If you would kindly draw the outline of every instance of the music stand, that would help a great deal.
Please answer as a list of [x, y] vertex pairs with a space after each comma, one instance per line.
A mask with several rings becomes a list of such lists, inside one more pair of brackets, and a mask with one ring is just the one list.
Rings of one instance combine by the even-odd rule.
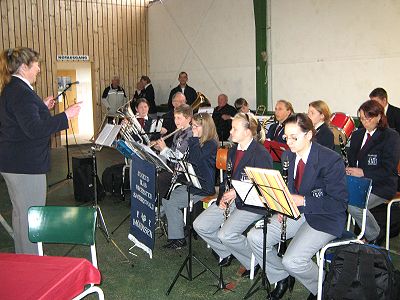
[[[290, 193], [279, 171], [273, 170], [245, 167], [245, 171], [252, 183], [250, 183], [232, 180], [232, 184], [239, 197], [244, 204], [243, 207], [256, 207], [265, 212], [263, 219], [263, 264], [261, 273], [245, 295], [244, 299], [248, 299], [252, 295], [260, 290], [266, 290], [269, 296], [271, 290], [269, 282], [265, 272], [266, 268], [266, 249], [267, 225], [272, 214], [272, 212], [277, 212], [293, 219], [297, 219], [300, 217], [300, 213], [292, 200]], [[257, 287], [257, 285], [261, 278], [261, 283]]]
[[91, 147], [91, 151], [93, 164], [92, 169], [93, 182], [94, 192], [94, 206], [96, 207], [96, 211], [98, 215], [96, 227], [100, 229], [104, 235], [107, 241], [112, 243], [122, 255], [126, 258], [126, 262], [130, 262], [129, 259], [111, 237], [109, 233], [102, 213], [101, 208], [98, 203], [97, 178], [97, 166], [96, 151], [100, 151], [104, 145], [110, 147], [118, 134], [121, 127], [120, 125], [116, 125], [106, 124], [105, 126]]
[[[182, 160], [178, 160], [179, 164], [181, 165], [183, 169], [180, 173], [184, 174], [188, 181], [183, 184], [187, 186], [187, 190], [188, 206], [189, 210], [187, 214], [187, 219], [186, 226], [188, 230], [188, 253], [177, 273], [166, 293], [167, 297], [169, 295], [180, 275], [188, 281], [192, 281], [201, 275], [208, 270], [214, 275], [217, 280], [220, 278], [207, 266], [198, 258], [197, 258], [193, 252], [192, 242], [193, 226], [192, 222], [193, 206], [193, 202], [190, 196], [190, 187], [195, 187], [201, 189], [200, 184], [198, 180], [200, 178], [196, 175], [192, 165], [188, 162], [183, 162]], [[203, 270], [195, 276], [193, 276], [193, 259], [202, 266], [205, 268]], [[182, 272], [185, 267], [187, 271], [187, 276], [183, 275]]]
[[[54, 183], [48, 186], [50, 188], [64, 181], [72, 179], [72, 174], [70, 168], [69, 150], [68, 135], [68, 129], [69, 128], [65, 129], [65, 135], [66, 149], [67, 169], [67, 173], [66, 178], [65, 178]], [[67, 96], [66, 92], [71, 88], [73, 84], [76, 84], [80, 82], [73, 82], [75, 83], [70, 83], [66, 84], [64, 89], [54, 98], [52, 99], [54, 100], [58, 99], [62, 94], [63, 98], [64, 111], [66, 110]]]
[[284, 143], [281, 143], [276, 141], [272, 141], [266, 140], [264, 143], [264, 145], [267, 150], [270, 154], [274, 162], [282, 163], [281, 162], [281, 157], [284, 151], [288, 149], [289, 149], [288, 145]]

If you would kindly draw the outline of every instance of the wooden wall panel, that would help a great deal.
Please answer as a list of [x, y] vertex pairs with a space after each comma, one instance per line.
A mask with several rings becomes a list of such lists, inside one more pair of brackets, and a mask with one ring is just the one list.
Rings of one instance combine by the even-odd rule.
[[116, 75], [120, 76], [122, 85], [130, 99], [133, 95], [138, 78], [149, 71], [148, 48], [148, 11], [145, 0], [0, 0], [0, 18], [1, 22], [0, 35], [0, 50], [22, 46], [32, 47], [41, 54], [41, 73], [37, 81], [35, 89], [41, 97], [57, 93], [57, 63], [56, 58], [57, 54], [72, 55], [89, 55], [92, 67], [92, 79], [94, 122], [94, 128], [98, 127], [102, 118], [100, 98], [105, 87], [109, 85], [112, 77]]

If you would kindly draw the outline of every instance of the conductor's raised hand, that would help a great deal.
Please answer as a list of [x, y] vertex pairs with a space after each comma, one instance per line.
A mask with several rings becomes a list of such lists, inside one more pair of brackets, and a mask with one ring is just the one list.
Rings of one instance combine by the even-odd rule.
[[49, 96], [44, 99], [43, 100], [44, 104], [47, 106], [49, 110], [53, 109], [55, 105], [55, 100], [53, 96]]
[[64, 111], [68, 119], [71, 119], [79, 115], [80, 109], [81, 111], [81, 106], [82, 102], [77, 102], [77, 103], [71, 106], [70, 106]]

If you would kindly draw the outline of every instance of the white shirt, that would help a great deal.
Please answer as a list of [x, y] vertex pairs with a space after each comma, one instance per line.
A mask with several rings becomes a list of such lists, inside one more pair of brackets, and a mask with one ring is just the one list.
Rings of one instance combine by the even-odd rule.
[[366, 131], [364, 135], [364, 137], [362, 143], [361, 148], [363, 147], [367, 140], [368, 132], [371, 136], [371, 138], [377, 129], [376, 127], [374, 130], [370, 132], [367, 130]]
[[28, 80], [21, 76], [16, 74], [11, 75], [20, 79], [26, 83], [33, 91], [34, 89]]
[[242, 148], [240, 143], [238, 143], [238, 145], [237, 150], [246, 151], [250, 145], [253, 140], [252, 138], [249, 143]]

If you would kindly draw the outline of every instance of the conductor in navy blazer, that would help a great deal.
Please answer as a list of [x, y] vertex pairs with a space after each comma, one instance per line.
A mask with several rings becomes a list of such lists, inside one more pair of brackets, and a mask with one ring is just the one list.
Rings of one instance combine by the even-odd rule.
[[15, 253], [37, 254], [37, 245], [28, 241], [28, 226], [27, 213], [30, 206], [39, 205], [45, 205], [46, 199], [46, 174], [50, 168], [50, 135], [68, 128], [68, 120], [78, 115], [80, 108], [80, 103], [71, 106], [63, 112], [52, 116], [49, 111], [55, 105], [55, 99], [51, 96], [43, 100], [37, 95], [32, 86], [36, 81], [36, 77], [40, 71], [39, 62], [39, 53], [29, 48], [21, 47], [22, 48], [9, 49], [1, 53], [0, 66], [0, 171], [7, 185], [13, 208], [12, 219], [15, 249]]
[[[400, 155], [400, 139], [399, 135], [394, 129], [388, 128], [388, 123], [382, 106], [378, 101], [370, 100], [363, 103], [359, 109], [359, 116], [364, 128], [359, 129], [353, 133], [348, 154], [349, 166], [346, 170], [349, 175], [360, 177], [366, 177], [372, 179], [372, 190], [368, 202], [368, 209], [375, 207], [392, 198], [396, 194], [398, 181], [397, 168]], [[367, 241], [373, 241], [379, 236], [380, 228], [373, 215], [368, 210], [366, 222], [365, 237]], [[361, 227], [362, 221], [362, 210], [353, 206], [349, 206], [349, 211]]]
[[[322, 248], [325, 244], [337, 237], [341, 237], [345, 223], [348, 198], [345, 174], [345, 169], [342, 158], [335, 152], [312, 141], [315, 131], [312, 122], [306, 114], [295, 114], [288, 118], [285, 124], [285, 134], [290, 151], [288, 150], [282, 155], [283, 160], [287, 159], [289, 163], [288, 174], [288, 187], [293, 199], [301, 214], [298, 220], [287, 218], [286, 236], [288, 239], [293, 238], [289, 245], [283, 258], [278, 257], [275, 246], [279, 243], [281, 235], [281, 215], [274, 215], [267, 227], [267, 275], [270, 283], [278, 283], [271, 295], [271, 299], [281, 299], [288, 288], [292, 289], [296, 278], [310, 291], [309, 299], [314, 299], [318, 288], [318, 268], [312, 259], [316, 252]], [[262, 266], [262, 253], [263, 237], [262, 230], [254, 228], [248, 234], [249, 243], [258, 263]]]

